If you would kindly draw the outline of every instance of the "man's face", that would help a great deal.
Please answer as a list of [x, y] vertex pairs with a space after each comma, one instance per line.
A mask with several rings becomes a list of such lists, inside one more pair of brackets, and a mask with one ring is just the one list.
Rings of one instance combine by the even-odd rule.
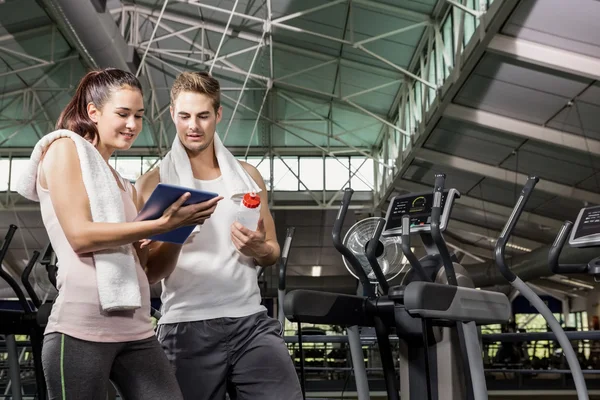
[[198, 153], [206, 149], [212, 144], [216, 129], [216, 125], [220, 122], [222, 114], [222, 106], [215, 112], [211, 98], [204, 94], [184, 91], [179, 94], [171, 108], [171, 115], [177, 131], [177, 134], [182, 144], [192, 153]]

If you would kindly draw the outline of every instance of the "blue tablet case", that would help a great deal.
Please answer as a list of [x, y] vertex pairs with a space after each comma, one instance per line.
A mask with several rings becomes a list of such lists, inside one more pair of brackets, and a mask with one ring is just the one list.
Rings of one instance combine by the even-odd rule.
[[[163, 215], [164, 211], [185, 193], [188, 192], [192, 195], [183, 205], [195, 204], [206, 201], [218, 196], [217, 193], [203, 191], [169, 184], [159, 183], [144, 206], [135, 219], [137, 221], [158, 219]], [[165, 233], [152, 236], [149, 239], [156, 241], [176, 243], [183, 244], [192, 232], [195, 226], [185, 226]]]

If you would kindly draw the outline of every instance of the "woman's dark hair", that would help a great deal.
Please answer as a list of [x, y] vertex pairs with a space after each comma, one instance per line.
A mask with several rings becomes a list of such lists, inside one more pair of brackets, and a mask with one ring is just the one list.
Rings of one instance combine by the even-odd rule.
[[139, 90], [142, 94], [142, 88], [140, 82], [132, 73], [113, 68], [107, 68], [107, 69], [92, 71], [88, 73], [82, 78], [72, 99], [61, 113], [56, 124], [56, 129], [66, 129], [74, 132], [91, 141], [97, 138], [98, 132], [96, 125], [88, 116], [87, 107], [88, 103], [93, 103], [98, 109], [102, 109], [109, 97], [112, 91], [120, 89], [124, 87]]

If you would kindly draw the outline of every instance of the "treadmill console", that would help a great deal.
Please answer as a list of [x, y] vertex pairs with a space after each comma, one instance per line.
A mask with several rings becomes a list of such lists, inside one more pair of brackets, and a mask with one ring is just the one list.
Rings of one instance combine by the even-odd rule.
[[591, 247], [600, 245], [600, 206], [582, 208], [571, 231], [571, 235], [569, 239], [569, 244], [573, 247]]
[[[395, 196], [391, 201], [386, 214], [386, 223], [381, 236], [397, 236], [402, 235], [402, 217], [406, 214], [410, 215], [411, 233], [431, 231], [431, 214], [434, 196], [433, 192], [417, 193]], [[440, 219], [440, 230], [444, 231], [447, 226], [453, 203], [456, 198], [460, 197], [460, 193], [455, 189], [444, 190], [441, 203], [442, 211]]]

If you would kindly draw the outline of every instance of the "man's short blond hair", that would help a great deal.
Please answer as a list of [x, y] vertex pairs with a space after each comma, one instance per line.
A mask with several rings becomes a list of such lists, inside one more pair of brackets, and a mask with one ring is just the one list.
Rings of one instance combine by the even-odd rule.
[[202, 71], [200, 72], [184, 72], [178, 75], [172, 86], [170, 93], [171, 103], [174, 106], [176, 100], [180, 93], [184, 91], [203, 94], [211, 98], [215, 112], [216, 113], [220, 106], [220, 85], [218, 81], [207, 72]]

